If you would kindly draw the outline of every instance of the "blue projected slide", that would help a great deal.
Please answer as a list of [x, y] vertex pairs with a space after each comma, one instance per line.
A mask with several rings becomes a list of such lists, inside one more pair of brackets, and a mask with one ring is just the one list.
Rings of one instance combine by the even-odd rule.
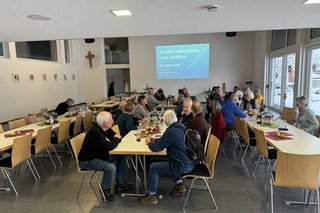
[[194, 44], [180, 45], [160, 46], [156, 46], [156, 65], [157, 79], [190, 79], [209, 78], [209, 43], [206, 44]]

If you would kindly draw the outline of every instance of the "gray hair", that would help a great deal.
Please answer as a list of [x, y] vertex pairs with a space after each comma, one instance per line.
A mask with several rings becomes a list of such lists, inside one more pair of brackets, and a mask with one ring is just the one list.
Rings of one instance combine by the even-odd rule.
[[169, 110], [165, 111], [165, 112], [163, 116], [163, 119], [168, 127], [169, 126], [173, 123], [176, 122], [177, 122], [177, 118], [175, 112], [172, 110]]
[[193, 102], [191, 98], [189, 97], [188, 97], [184, 99], [184, 104], [190, 104], [188, 105], [192, 106]]
[[298, 97], [295, 99], [296, 103], [299, 103], [305, 105], [305, 106], [308, 105], [308, 98], [305, 96], [302, 96]]
[[97, 121], [98, 125], [102, 127], [103, 126], [105, 122], [109, 122], [111, 118], [112, 121], [112, 116], [110, 112], [103, 111], [99, 113], [96, 118], [96, 123]]

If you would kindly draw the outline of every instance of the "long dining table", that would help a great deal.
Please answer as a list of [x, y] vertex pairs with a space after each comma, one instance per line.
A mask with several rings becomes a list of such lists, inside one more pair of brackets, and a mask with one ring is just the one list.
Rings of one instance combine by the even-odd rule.
[[288, 135], [284, 138], [278, 138], [271, 136], [279, 130], [275, 125], [269, 125], [271, 126], [261, 124], [257, 124], [256, 120], [252, 117], [245, 118], [245, 120], [249, 128], [255, 127], [261, 129], [265, 132], [266, 139], [270, 145], [279, 151], [287, 153], [304, 155], [313, 154], [320, 154], [320, 139], [290, 124], [286, 124], [286, 128], [289, 129], [281, 132]]
[[[136, 177], [136, 193], [132, 194], [128, 193], [123, 193], [120, 195], [125, 196], [143, 196], [148, 193], [147, 192], [146, 173], [146, 164], [145, 157], [146, 155], [159, 156], [165, 156], [166, 154], [166, 150], [161, 151], [159, 152], [155, 152], [151, 151], [143, 138], [138, 142], [136, 138], [136, 136], [137, 130], [132, 130], [122, 139], [120, 144], [113, 150], [108, 153], [112, 154], [133, 155], [135, 156], [135, 161], [136, 169], [135, 173]], [[145, 194], [139, 193], [139, 180], [138, 163], [138, 159], [139, 155], [143, 157], [143, 168], [144, 186]], [[162, 135], [166, 128], [165, 124], [160, 124], [160, 132], [155, 135]]]

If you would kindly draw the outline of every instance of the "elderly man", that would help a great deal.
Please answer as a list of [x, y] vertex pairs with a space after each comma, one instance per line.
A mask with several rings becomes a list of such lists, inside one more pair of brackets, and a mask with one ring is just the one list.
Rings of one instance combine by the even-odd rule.
[[191, 106], [192, 108], [192, 103], [193, 103], [190, 97], [189, 97], [185, 99], [183, 103], [183, 110], [181, 118], [181, 123], [185, 125], [187, 125], [190, 120], [191, 120], [193, 116]]
[[68, 98], [65, 102], [59, 103], [55, 110], [55, 111], [59, 117], [59, 115], [62, 115], [67, 112], [68, 112], [69, 107], [73, 105], [74, 104], [74, 100], [72, 98]]
[[155, 107], [161, 103], [160, 101], [155, 98], [154, 94], [154, 90], [153, 88], [149, 88], [148, 90], [148, 94], [147, 107], [149, 111], [153, 111]]
[[185, 190], [182, 179], [182, 174], [190, 172], [193, 170], [195, 164], [193, 160], [190, 160], [186, 153], [186, 150], [184, 140], [184, 126], [178, 122], [174, 110], [167, 110], [164, 114], [163, 118], [165, 123], [168, 127], [160, 139], [156, 139], [155, 143], [150, 137], [146, 137], [146, 142], [150, 149], [155, 152], [161, 151], [166, 149], [167, 153], [168, 161], [159, 162], [155, 162], [150, 165], [149, 172], [149, 180], [148, 195], [138, 198], [138, 202], [141, 204], [157, 204], [158, 200], [156, 195], [159, 179], [159, 174], [163, 174], [172, 176], [175, 183], [175, 186], [173, 190], [170, 194], [174, 197], [180, 196]]
[[[119, 192], [127, 190], [131, 190], [133, 187], [124, 181], [125, 177], [125, 170], [126, 156], [122, 155], [109, 155], [109, 151], [114, 149], [121, 141], [121, 136], [117, 134], [111, 129], [113, 122], [112, 115], [108, 112], [102, 111], [97, 115], [96, 122], [86, 135], [78, 157], [80, 167], [84, 169], [88, 169], [92, 170], [103, 171], [103, 177], [101, 185], [105, 195], [107, 201], [114, 201], [114, 195], [110, 191], [113, 176], [116, 172], [116, 186], [115, 190]], [[112, 162], [116, 161], [116, 165]]]
[[203, 146], [205, 145], [206, 140], [209, 127], [209, 125], [206, 120], [203, 116], [202, 111], [202, 106], [201, 102], [197, 101], [195, 101], [192, 106], [192, 112], [193, 116], [186, 126], [189, 129], [193, 129], [198, 131], [200, 135]]

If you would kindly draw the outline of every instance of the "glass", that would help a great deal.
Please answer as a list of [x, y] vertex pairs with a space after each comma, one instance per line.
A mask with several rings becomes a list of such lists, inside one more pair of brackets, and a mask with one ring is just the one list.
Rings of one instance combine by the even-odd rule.
[[141, 140], [141, 133], [142, 132], [138, 131], [136, 133], [136, 138], [137, 142], [140, 142]]
[[320, 101], [320, 49], [319, 47], [315, 49], [314, 49], [309, 53], [311, 53], [309, 57], [311, 57], [310, 60], [310, 64], [308, 69], [309, 75], [309, 84], [308, 86], [309, 90], [308, 94], [309, 101], [309, 105], [310, 107], [316, 115], [320, 115], [320, 107], [319, 109]]

